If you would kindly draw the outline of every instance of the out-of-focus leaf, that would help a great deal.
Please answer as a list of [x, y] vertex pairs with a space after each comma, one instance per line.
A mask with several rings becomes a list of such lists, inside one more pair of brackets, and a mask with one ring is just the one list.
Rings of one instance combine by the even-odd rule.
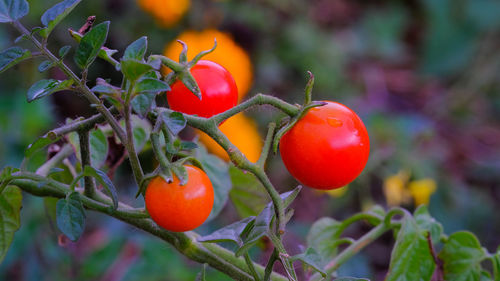
[[91, 155], [91, 161], [92, 167], [97, 168], [97, 169], [103, 166], [108, 154], [109, 146], [106, 135], [99, 128], [90, 132], [90, 137], [89, 139]]
[[321, 256], [312, 248], [307, 248], [306, 252], [291, 257], [290, 259], [292, 262], [298, 260], [307, 265], [311, 267], [316, 271], [320, 273], [323, 277], [324, 278], [326, 278], [326, 274], [323, 270], [324, 263], [322, 260]]
[[65, 57], [68, 53], [70, 51], [71, 47], [70, 45], [65, 45], [67, 46], [64, 46], [60, 48], [58, 53], [61, 59]]
[[0, 73], [1, 73], [20, 62], [30, 57], [31, 57], [31, 52], [28, 50], [18, 47], [12, 47], [5, 50], [0, 53]]
[[152, 78], [146, 78], [141, 80], [136, 84], [134, 88], [134, 92], [137, 94], [149, 93], [153, 93], [158, 94], [158, 93], [170, 90], [170, 86], [165, 82], [164, 81]]
[[0, 23], [6, 23], [15, 21], [23, 17], [28, 14], [29, 10], [29, 3], [25, 0], [0, 0]]
[[241, 236], [245, 229], [252, 226], [253, 224], [254, 217], [248, 217], [244, 219], [219, 229], [212, 233], [208, 235], [196, 239], [201, 242], [210, 242], [214, 243], [219, 242], [234, 242], [240, 247], [244, 244]]
[[204, 264], [203, 263], [202, 270], [197, 276], [195, 280], [196, 281], [206, 281], [206, 264]]
[[368, 279], [362, 278], [346, 277], [340, 277], [333, 280], [336, 281], [371, 281]]
[[53, 139], [46, 135], [39, 138], [34, 142], [28, 146], [28, 147], [25, 151], [25, 157], [28, 158], [30, 157], [36, 152], [40, 149], [59, 140], [59, 138]]
[[463, 231], [453, 233], [449, 236], [438, 257], [444, 262], [444, 276], [445, 280], [464, 281], [475, 280], [479, 280], [481, 275], [481, 261], [486, 258], [486, 254], [475, 235], [469, 232]]
[[27, 101], [30, 102], [44, 97], [56, 92], [64, 90], [69, 89], [73, 83], [73, 80], [63, 80], [45, 79], [37, 82], [28, 90], [27, 95]]
[[391, 255], [391, 259], [388, 274], [386, 278], [387, 281], [419, 280], [423, 281], [430, 280], [435, 268], [434, 259], [430, 251], [426, 235], [426, 231], [421, 230], [412, 215], [407, 214], [404, 217], [402, 225], [397, 236], [396, 242]]
[[431, 235], [431, 236], [433, 243], [438, 243], [443, 232], [443, 228], [441, 224], [438, 222], [432, 217], [430, 215], [425, 205], [421, 205], [414, 213], [414, 218], [420, 229], [427, 230]]
[[76, 192], [72, 192], [65, 198], [59, 199], [56, 205], [57, 225], [61, 232], [65, 234], [69, 239], [73, 241], [77, 241], [83, 232], [85, 224], [85, 212], [82, 203], [80, 199], [80, 195]]
[[341, 222], [340, 222], [328, 217], [323, 217], [316, 221], [311, 227], [307, 236], [307, 245], [315, 250], [321, 256], [324, 261], [329, 260], [333, 258], [337, 253], [338, 244], [334, 241], [338, 240], [341, 234]]
[[75, 63], [82, 69], [86, 69], [94, 61], [105, 42], [108, 34], [109, 26], [110, 22], [106, 21], [93, 27], [90, 31], [83, 36], [77, 49], [75, 55]]
[[44, 61], [38, 66], [38, 70], [39, 72], [43, 72], [49, 69], [54, 65], [51, 61], [47, 60]]
[[15, 233], [20, 227], [20, 212], [22, 201], [22, 195], [21, 191], [18, 187], [14, 186], [7, 186], [0, 195], [0, 264], [4, 259], [11, 244]]
[[123, 56], [123, 59], [132, 59], [142, 61], [146, 52], [147, 48], [147, 37], [143, 36], [129, 45], [126, 49]]
[[138, 95], [133, 98], [131, 102], [132, 107], [135, 112], [140, 116], [144, 118], [147, 114], [149, 112], [156, 106], [155, 97], [156, 97], [156, 93], [147, 93], [139, 95]]
[[82, 0], [67, 0], [60, 2], [55, 5], [49, 9], [43, 14], [41, 18], [41, 22], [45, 25], [45, 28], [41, 30], [40, 34], [44, 37], [47, 38], [53, 29], [79, 4]]
[[228, 164], [217, 157], [207, 153], [206, 149], [200, 145], [195, 151], [195, 155], [197, 159], [201, 162], [203, 169], [206, 173], [210, 180], [213, 186], [214, 190], [214, 205], [210, 215], [207, 220], [211, 220], [217, 216], [225, 205], [228, 199], [228, 195], [232, 187], [229, 173], [229, 169]]
[[242, 217], [255, 216], [259, 214], [268, 202], [269, 197], [265, 189], [257, 178], [252, 174], [241, 170], [236, 167], [230, 166], [229, 170], [233, 187], [232, 188], [229, 194], [231, 200], [241, 218]]

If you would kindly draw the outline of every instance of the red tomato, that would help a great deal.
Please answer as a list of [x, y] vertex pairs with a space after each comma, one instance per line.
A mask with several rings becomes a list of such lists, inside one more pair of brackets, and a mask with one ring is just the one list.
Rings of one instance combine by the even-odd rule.
[[314, 108], [307, 112], [280, 140], [280, 153], [286, 167], [293, 177], [303, 184], [313, 188], [325, 190], [338, 188], [346, 185], [352, 181], [361, 173], [365, 166], [369, 155], [369, 139], [367, 131], [361, 119], [350, 108], [335, 102], [327, 101], [326, 105]]
[[191, 73], [195, 79], [200, 89], [202, 98], [200, 101], [181, 81], [177, 81], [171, 86], [171, 90], [167, 92], [167, 99], [171, 109], [180, 112], [207, 118], [227, 110], [235, 106], [238, 100], [238, 91], [235, 81], [232, 76], [225, 68], [214, 62], [204, 60], [200, 60], [196, 65], [191, 68]]
[[146, 208], [152, 219], [160, 226], [167, 230], [177, 232], [182, 232], [192, 230], [201, 225], [208, 217], [212, 209], [214, 201], [214, 191], [211, 183], [206, 173], [194, 166], [186, 165], [188, 176], [188, 181], [186, 185], [181, 186], [178, 178], [174, 176], [174, 182], [168, 183], [160, 177], [153, 178], [148, 185], [145, 196], [145, 202]]

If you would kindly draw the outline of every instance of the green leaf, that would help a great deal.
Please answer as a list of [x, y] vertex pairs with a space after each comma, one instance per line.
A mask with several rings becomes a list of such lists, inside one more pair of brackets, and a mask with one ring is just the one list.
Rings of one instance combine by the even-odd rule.
[[77, 241], [83, 232], [85, 224], [85, 213], [80, 197], [79, 193], [75, 192], [71, 192], [67, 197], [63, 199], [59, 199], [56, 205], [57, 227], [72, 241]]
[[152, 130], [151, 125], [147, 120], [141, 119], [137, 116], [136, 115], [132, 115], [131, 122], [132, 120], [132, 129], [136, 151], [139, 152], [143, 149], [149, 139]]
[[169, 113], [165, 112], [161, 112], [161, 117], [168, 128], [173, 135], [176, 135], [185, 128], [187, 122], [182, 113], [176, 112]]
[[[18, 47], [10, 47], [0, 53], [0, 73], [1, 73], [20, 62], [26, 59], [31, 57], [31, 52], [28, 50]], [[1, 2], [3, 0], [0, 0], [0, 4]]]
[[152, 70], [153, 70], [152, 66], [138, 60], [132, 59], [121, 60], [121, 70], [125, 77], [132, 82], [136, 81], [141, 77]]
[[212, 243], [223, 242], [232, 242], [236, 243], [239, 247], [243, 246], [243, 241], [241, 236], [245, 229], [251, 227], [253, 224], [255, 217], [248, 217], [244, 219], [236, 222], [217, 230], [210, 234], [196, 239], [200, 242], [208, 242]]
[[190, 72], [185, 72], [187, 73], [183, 73], [182, 77], [180, 79], [183, 84], [199, 99], [201, 100], [202, 98], [200, 89], [194, 77]]
[[13, 22], [23, 17], [28, 14], [29, 10], [29, 3], [25, 0], [0, 0], [0, 23], [4, 23]]
[[187, 141], [181, 141], [180, 150], [189, 151], [198, 148], [198, 145], [196, 143]]
[[431, 234], [431, 238], [433, 243], [439, 243], [441, 235], [443, 232], [443, 226], [432, 217], [430, 215], [427, 209], [426, 205], [421, 205], [414, 213], [414, 217], [420, 229], [427, 230]]
[[267, 236], [270, 230], [270, 225], [274, 212], [272, 205], [268, 204], [264, 209], [255, 219], [253, 226], [249, 229], [248, 234], [243, 237], [243, 245], [236, 251], [235, 255], [240, 256], [247, 252], [250, 248], [258, 242], [262, 237]]
[[93, 27], [89, 32], [85, 34], [81, 40], [79, 45], [75, 53], [75, 63], [82, 69], [86, 69], [94, 61], [105, 42], [108, 34], [109, 26], [110, 22], [106, 21]]
[[308, 248], [305, 252], [291, 257], [289, 260], [293, 262], [298, 260], [307, 265], [311, 267], [316, 271], [320, 273], [325, 279], [327, 275], [323, 270], [324, 263], [320, 255], [312, 248]]
[[321, 256], [324, 261], [329, 260], [333, 258], [337, 253], [338, 244], [334, 242], [336, 242], [339, 238], [342, 232], [341, 223], [340, 222], [328, 217], [323, 217], [316, 221], [311, 227], [307, 236], [306, 240], [308, 246], [316, 250], [317, 253]]
[[170, 86], [165, 82], [161, 80], [150, 78], [146, 78], [141, 80], [136, 84], [134, 88], [134, 92], [138, 94], [145, 93], [153, 93], [158, 94], [158, 93], [170, 90]]
[[302, 188], [302, 186], [297, 186], [294, 190], [290, 191], [280, 194], [280, 198], [282, 199], [284, 204], [284, 208], [287, 208], [295, 199], [298, 195]]
[[126, 60], [127, 59], [132, 59], [140, 61], [142, 61], [146, 52], [147, 48], [147, 37], [143, 36], [129, 45], [126, 49], [125, 51], [122, 59]]
[[59, 140], [59, 138], [53, 139], [46, 135], [41, 137], [40, 137], [31, 144], [28, 147], [25, 151], [25, 153], [24, 153], [26, 158], [30, 158], [34, 153], [46, 146], [55, 142]]
[[81, 2], [81, 0], [65, 0], [55, 5], [49, 9], [42, 15], [41, 20], [42, 24], [44, 24], [46, 28], [40, 31], [40, 35], [45, 38], [47, 38], [54, 28]]
[[67, 46], [64, 46], [60, 48], [58, 53], [61, 59], [65, 57], [68, 53], [71, 48], [71, 46], [69, 45], [65, 45]]
[[439, 258], [444, 262], [444, 276], [445, 280], [462, 281], [468, 281], [479, 280], [481, 275], [481, 261], [486, 258], [486, 254], [475, 235], [469, 232], [462, 231], [451, 234], [444, 245], [442, 250], [439, 255]]
[[209, 178], [213, 186], [214, 190], [214, 204], [210, 215], [207, 221], [215, 218], [226, 204], [228, 197], [229, 192], [232, 186], [230, 177], [229, 172], [229, 168], [228, 164], [217, 157], [207, 153], [205, 148], [200, 146], [195, 151], [195, 157], [201, 162], [203, 169]]
[[155, 102], [156, 94], [154, 93], [146, 93], [144, 94], [138, 95], [133, 98], [131, 102], [132, 107], [135, 112], [140, 116], [143, 118], [156, 106], [156, 100]]
[[435, 267], [434, 259], [431, 253], [426, 236], [426, 231], [420, 229], [414, 218], [410, 215], [406, 214], [398, 234], [395, 245], [392, 252], [388, 275], [387, 274], [386, 281], [404, 281], [408, 280], [421, 281], [426, 281], [430, 280], [434, 271]]
[[229, 171], [232, 183], [232, 188], [229, 194], [230, 198], [236, 209], [240, 217], [257, 216], [266, 205], [268, 202], [268, 195], [265, 189], [258, 179], [251, 173], [242, 171], [236, 167], [230, 166]]
[[20, 211], [22, 203], [22, 195], [21, 191], [18, 187], [14, 186], [7, 186], [0, 195], [0, 264], [4, 259], [11, 244], [15, 233], [20, 227]]
[[[112, 49], [107, 48], [103, 46], [104, 47], [101, 47], [98, 53], [98, 57], [108, 62], [113, 65], [114, 65], [117, 70], [120, 70], [120, 66], [114, 58], [112, 58], [112, 55], [119, 51]], [[83, 35], [77, 32], [70, 29], [69, 31], [71, 36], [79, 43], [80, 43], [83, 37]]]
[[38, 67], [38, 71], [40, 72], [43, 72], [51, 68], [52, 66], [53, 68], [53, 63], [51, 61], [47, 60], [43, 61]]
[[493, 269], [495, 280], [496, 281], [500, 280], [500, 247], [499, 247], [496, 254], [492, 257]]
[[95, 86], [90, 90], [96, 93], [98, 93], [111, 96], [115, 96], [119, 95], [120, 91], [120, 89], [111, 85], [107, 84], [99, 84]]
[[73, 84], [73, 80], [63, 80], [45, 79], [37, 82], [28, 90], [27, 95], [27, 101], [30, 102], [44, 97], [59, 91], [65, 90], [70, 88]]
[[109, 195], [110, 195], [113, 202], [113, 208], [116, 209], [118, 208], [118, 198], [116, 189], [109, 177], [102, 171], [94, 168], [90, 166], [85, 166], [83, 171], [83, 175], [86, 176], [94, 177], [107, 191]]

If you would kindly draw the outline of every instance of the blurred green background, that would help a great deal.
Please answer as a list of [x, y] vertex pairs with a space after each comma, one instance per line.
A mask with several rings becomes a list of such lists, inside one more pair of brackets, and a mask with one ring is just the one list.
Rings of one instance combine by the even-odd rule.
[[[164, 47], [185, 30], [217, 29], [228, 33], [250, 56], [253, 67], [241, 70], [253, 72], [253, 82], [247, 97], [259, 92], [274, 95], [290, 102], [301, 103], [308, 70], [315, 74], [314, 98], [338, 101], [355, 110], [365, 122], [371, 137], [371, 154], [366, 170], [345, 191], [329, 194], [304, 189], [294, 204], [296, 211], [284, 241], [292, 254], [302, 250], [309, 227], [318, 218], [328, 216], [340, 219], [375, 205], [400, 205], [412, 210], [420, 203], [428, 204], [431, 214], [441, 221], [447, 233], [461, 229], [473, 231], [491, 252], [500, 242], [500, 222], [496, 208], [500, 197], [500, 2], [496, 0], [356, 0], [318, 0], [180, 1], [172, 8], [155, 10], [182, 15], [167, 27], [132, 0], [84, 0], [53, 33], [48, 46], [55, 51], [67, 44], [75, 46], [67, 31], [68, 26], [77, 30], [89, 15], [97, 15], [97, 22], [111, 20], [110, 32], [106, 46], [122, 52], [128, 44], [143, 35], [148, 36], [150, 53], [163, 53]], [[202, 266], [185, 259], [163, 242], [114, 220], [89, 212], [85, 234], [76, 244], [59, 235], [44, 210], [44, 200], [26, 195], [23, 202], [22, 225], [5, 260], [0, 266], [0, 280], [193, 280]], [[22, 161], [24, 149], [37, 137], [69, 118], [93, 114], [84, 98], [68, 93], [57, 93], [48, 98], [28, 104], [24, 95], [32, 83], [48, 76], [60, 79], [62, 74], [53, 69], [48, 73], [38, 73], [37, 66], [43, 60], [29, 60], [0, 75], [0, 169], [8, 165], [18, 167]], [[389, 233], [340, 268], [340, 274], [383, 280], [389, 261], [393, 238]], [[276, 154], [268, 164], [271, 179], [282, 192], [296, 186]], [[230, 200], [218, 218], [198, 229], [202, 233], [207, 233], [236, 220], [243, 207]], [[126, 162], [115, 179], [123, 200], [136, 205], [142, 204], [131, 199], [135, 191]], [[30, 0], [30, 15], [21, 21], [28, 26], [40, 26], [40, 17], [44, 10], [58, 2]], [[120, 78], [119, 73], [99, 59], [91, 68], [90, 81], [98, 77], [110, 77], [115, 84]], [[278, 116], [268, 108], [248, 112], [258, 123], [261, 136], [266, 130], [266, 124]], [[8, 48], [18, 35], [9, 25], [0, 25], [0, 48]], [[263, 264], [271, 250], [265, 240], [251, 255]], [[368, 229], [364, 224], [349, 229], [349, 234], [356, 238]], [[45, 160], [46, 154], [40, 153], [28, 163], [34, 168]], [[222, 274], [209, 270], [207, 280], [228, 280]], [[254, 188], [237, 181], [233, 176], [235, 188], [242, 190]], [[174, 9], [183, 2], [188, 10], [184, 14]], [[150, 5], [167, 6], [166, 1], [159, 0]], [[140, 158], [144, 162], [152, 158], [150, 153]], [[232, 193], [231, 198], [236, 200], [240, 194]]]

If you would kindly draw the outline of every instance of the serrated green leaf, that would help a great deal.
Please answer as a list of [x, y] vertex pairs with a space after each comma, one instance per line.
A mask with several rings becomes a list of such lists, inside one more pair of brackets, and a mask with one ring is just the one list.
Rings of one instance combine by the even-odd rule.
[[398, 233], [395, 245], [392, 252], [388, 275], [387, 274], [386, 281], [404, 281], [408, 280], [423, 281], [429, 281], [431, 278], [435, 268], [434, 259], [430, 251], [426, 235], [426, 231], [420, 229], [414, 218], [407, 213], [404, 217], [401, 228]]
[[43, 72], [51, 68], [52, 66], [53, 68], [53, 63], [51, 61], [47, 60], [43, 61], [38, 67], [38, 71], [40, 72]]
[[141, 80], [136, 84], [134, 88], [134, 92], [137, 94], [147, 93], [151, 93], [158, 94], [158, 93], [170, 90], [170, 86], [165, 82], [164, 81], [152, 78], [146, 78]]
[[18, 187], [14, 186], [7, 186], [0, 195], [0, 264], [4, 259], [11, 244], [15, 233], [20, 227], [20, 213], [22, 202], [22, 195], [21, 191]]
[[205, 148], [200, 146], [195, 151], [195, 157], [201, 162], [203, 169], [209, 178], [213, 186], [214, 190], [214, 204], [211, 212], [207, 220], [208, 221], [216, 217], [220, 212], [225, 205], [228, 199], [228, 195], [231, 188], [232, 187], [229, 172], [229, 168], [228, 164], [217, 157], [212, 155], [208, 154]]
[[241, 236], [245, 229], [252, 226], [255, 217], [249, 217], [242, 220], [236, 222], [217, 230], [209, 235], [203, 236], [197, 239], [200, 242], [208, 242], [212, 243], [223, 242], [233, 242], [240, 247], [244, 245]]
[[321, 256], [313, 249], [315, 248], [308, 248], [305, 252], [291, 257], [289, 261], [293, 262], [298, 260], [307, 265], [311, 267], [316, 271], [319, 272], [325, 279], [327, 274], [323, 271], [324, 261], [323, 261]]
[[152, 66], [146, 63], [142, 62], [138, 60], [131, 59], [121, 60], [121, 70], [125, 77], [132, 82], [136, 81], [148, 72], [149, 72], [153, 70]]
[[426, 205], [421, 205], [414, 213], [414, 217], [420, 229], [427, 230], [431, 234], [431, 238], [433, 243], [438, 243], [440, 240], [441, 235], [443, 232], [443, 226], [432, 217], [430, 215], [427, 209]]
[[185, 128], [187, 122], [182, 113], [176, 112], [169, 113], [165, 112], [161, 112], [161, 117], [168, 128], [173, 135], [176, 135]]
[[244, 172], [236, 167], [231, 166], [229, 170], [232, 183], [232, 188], [229, 194], [229, 196], [237, 211], [240, 217], [257, 216], [268, 203], [268, 195], [265, 189], [258, 179], [253, 174], [246, 172]]
[[337, 253], [338, 244], [334, 242], [337, 241], [342, 233], [341, 222], [328, 217], [324, 217], [314, 222], [310, 229], [306, 240], [308, 246], [316, 250], [317, 253], [321, 256], [323, 260], [331, 260]]
[[110, 178], [106, 175], [106, 173], [100, 170], [94, 168], [90, 166], [85, 166], [83, 171], [83, 175], [86, 176], [94, 177], [106, 190], [111, 197], [111, 198], [113, 202], [113, 208], [116, 209], [118, 208], [118, 198], [116, 189]]
[[156, 94], [154, 93], [146, 93], [144, 94], [138, 95], [133, 98], [131, 102], [132, 107], [135, 112], [140, 116], [143, 118], [156, 106], [155, 97], [156, 99]]
[[132, 43], [127, 47], [125, 51], [122, 59], [126, 60], [127, 59], [132, 59], [140, 61], [142, 61], [146, 52], [147, 48], [147, 37], [143, 36]]
[[22, 48], [18, 47], [12, 47], [5, 50], [0, 53], [0, 73], [4, 72], [4, 71], [22, 61], [30, 57], [31, 57], [31, 52]]
[[110, 22], [106, 21], [93, 27], [91, 30], [82, 37], [79, 45], [75, 53], [75, 63], [82, 69], [86, 69], [94, 61], [105, 42], [108, 34], [109, 26]]
[[85, 212], [82, 203], [80, 199], [80, 195], [76, 192], [72, 192], [65, 198], [59, 199], [56, 205], [57, 227], [72, 241], [77, 241], [83, 232], [85, 224]]
[[486, 258], [486, 254], [475, 235], [469, 232], [462, 231], [451, 234], [444, 245], [439, 257], [444, 262], [444, 276], [445, 280], [462, 281], [472, 281], [479, 280], [481, 275], [481, 261]]
[[56, 4], [50, 8], [42, 15], [41, 20], [45, 27], [40, 33], [42, 37], [47, 38], [55, 27], [82, 1], [80, 0], [66, 0]]
[[60, 48], [58, 53], [61, 59], [65, 57], [68, 53], [71, 48], [71, 46], [69, 45], [65, 45], [67, 46], [64, 46]]
[[53, 139], [46, 135], [41, 137], [40, 137], [34, 142], [28, 146], [24, 153], [26, 158], [30, 158], [35, 152], [42, 148], [59, 140], [59, 138]]
[[0, 0], [0, 23], [4, 23], [13, 22], [23, 17], [28, 14], [29, 10], [29, 3], [25, 0]]
[[70, 88], [73, 84], [73, 80], [63, 80], [45, 79], [37, 82], [28, 90], [27, 95], [27, 101], [30, 102], [44, 97], [59, 91], [65, 90]]

